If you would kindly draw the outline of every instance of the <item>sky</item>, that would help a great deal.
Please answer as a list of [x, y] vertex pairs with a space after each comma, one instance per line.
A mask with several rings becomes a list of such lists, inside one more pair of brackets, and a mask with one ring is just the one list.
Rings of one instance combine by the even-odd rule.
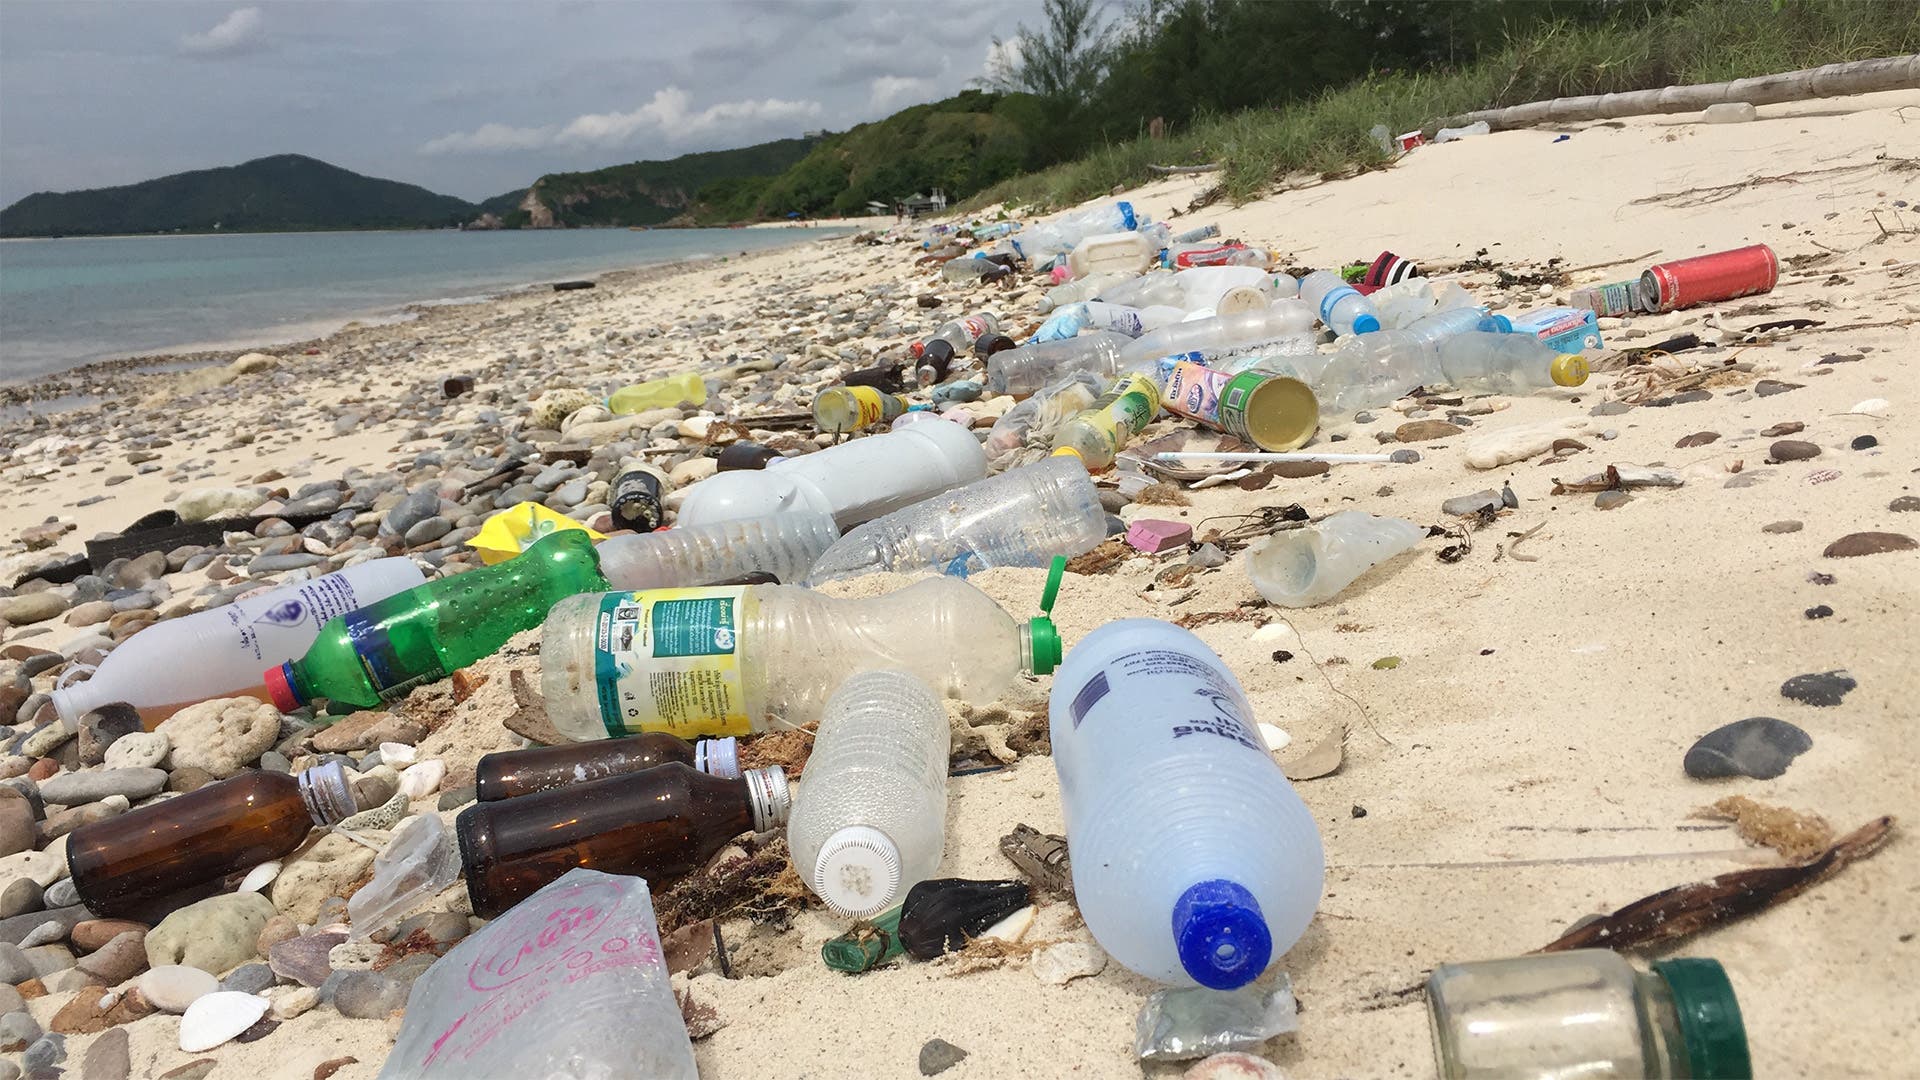
[[210, 3], [163, 0], [0, 0], [0, 206], [37, 191], [105, 187], [282, 153], [303, 153], [352, 170], [475, 200], [522, 188], [543, 174], [750, 144], [818, 129], [839, 130], [966, 89], [987, 67], [994, 37], [1014, 38], [1019, 23], [1039, 23], [1039, 0], [518, 0], [292, 0]]

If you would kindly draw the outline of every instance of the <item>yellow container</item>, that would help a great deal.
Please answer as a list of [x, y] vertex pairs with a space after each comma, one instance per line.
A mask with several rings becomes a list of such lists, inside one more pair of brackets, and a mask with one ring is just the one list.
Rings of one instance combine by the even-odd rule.
[[708, 397], [704, 381], [697, 373], [684, 372], [666, 378], [629, 385], [614, 392], [607, 400], [607, 407], [617, 415], [638, 413], [654, 409], [675, 407], [686, 401], [696, 406], [704, 405]]

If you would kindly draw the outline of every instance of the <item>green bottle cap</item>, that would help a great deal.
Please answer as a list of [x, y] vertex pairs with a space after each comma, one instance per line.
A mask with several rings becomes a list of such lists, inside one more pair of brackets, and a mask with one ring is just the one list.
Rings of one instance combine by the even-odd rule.
[[1689, 1064], [1689, 1075], [1696, 1080], [1750, 1080], [1753, 1074], [1747, 1038], [1738, 1001], [1722, 965], [1714, 959], [1694, 958], [1663, 961], [1654, 964], [1652, 969], [1666, 981], [1673, 995]]
[[1028, 631], [1032, 674], [1043, 675], [1053, 673], [1064, 657], [1064, 648], [1057, 628], [1049, 616], [1054, 605], [1064, 577], [1067, 561], [1066, 556], [1055, 556], [1050, 568], [1048, 579], [1041, 601], [1042, 616], [1029, 620]]

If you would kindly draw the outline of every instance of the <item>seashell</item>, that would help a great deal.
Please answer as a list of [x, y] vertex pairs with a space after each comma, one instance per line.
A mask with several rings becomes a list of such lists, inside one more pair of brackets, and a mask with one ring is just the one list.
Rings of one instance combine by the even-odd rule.
[[274, 880], [280, 871], [282, 863], [278, 861], [268, 861], [253, 868], [242, 881], [237, 891], [242, 892], [259, 892]]
[[201, 996], [187, 1009], [180, 1022], [179, 1045], [182, 1052], [197, 1053], [210, 1050], [232, 1039], [248, 1029], [264, 1015], [270, 1003], [257, 995], [230, 991], [221, 991]]
[[428, 759], [406, 769], [400, 776], [400, 791], [412, 799], [423, 798], [437, 789], [446, 773], [446, 764], [438, 759]]
[[1030, 888], [1023, 881], [979, 881], [951, 878], [921, 881], [910, 890], [902, 906], [899, 935], [908, 952], [920, 959], [929, 959], [964, 947], [969, 940], [1030, 904]]

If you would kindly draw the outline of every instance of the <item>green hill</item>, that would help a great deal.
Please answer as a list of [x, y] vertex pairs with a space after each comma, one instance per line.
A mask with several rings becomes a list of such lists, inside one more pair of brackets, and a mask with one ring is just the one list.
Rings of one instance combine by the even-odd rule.
[[309, 157], [288, 154], [262, 158], [239, 165], [181, 173], [126, 186], [62, 193], [36, 193], [0, 211], [0, 237], [180, 232], [213, 232], [438, 227], [456, 225], [477, 215], [473, 204], [413, 185], [363, 176]]
[[[769, 178], [781, 174], [808, 155], [816, 140], [798, 138], [773, 141], [738, 149], [688, 154], [665, 161], [642, 161], [585, 172], [553, 173], [541, 177], [531, 186], [545, 212], [502, 214], [509, 226], [657, 226], [683, 217], [726, 218], [742, 191], [754, 191]], [[699, 212], [699, 196], [711, 188], [728, 204], [717, 212]]]

